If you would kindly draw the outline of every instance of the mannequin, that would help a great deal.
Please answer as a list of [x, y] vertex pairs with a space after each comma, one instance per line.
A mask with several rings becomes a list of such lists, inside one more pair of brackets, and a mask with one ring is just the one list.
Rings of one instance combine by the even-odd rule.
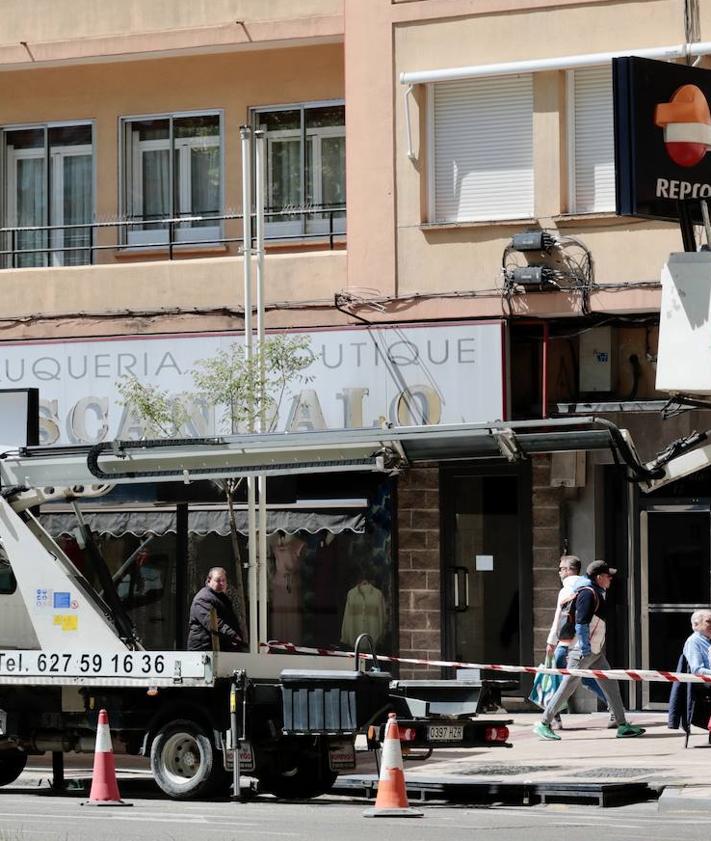
[[297, 643], [301, 641], [302, 629], [302, 594], [300, 570], [300, 557], [306, 545], [297, 535], [279, 531], [270, 537], [269, 544], [274, 557], [274, 570], [271, 581], [270, 620], [269, 636], [273, 639]]
[[386, 631], [387, 617], [386, 605], [382, 591], [373, 584], [371, 580], [373, 576], [370, 570], [366, 569], [362, 572], [357, 584], [348, 591], [343, 617], [341, 632], [341, 643], [352, 647], [357, 637], [362, 633], [368, 633], [376, 646], [382, 641]]

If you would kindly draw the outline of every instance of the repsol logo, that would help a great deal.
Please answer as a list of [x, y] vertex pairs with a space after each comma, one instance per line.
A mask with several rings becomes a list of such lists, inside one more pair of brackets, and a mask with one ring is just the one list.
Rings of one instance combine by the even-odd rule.
[[711, 184], [700, 182], [694, 183], [687, 181], [672, 179], [658, 178], [656, 184], [656, 197], [670, 199], [683, 199], [706, 198], [711, 197]]

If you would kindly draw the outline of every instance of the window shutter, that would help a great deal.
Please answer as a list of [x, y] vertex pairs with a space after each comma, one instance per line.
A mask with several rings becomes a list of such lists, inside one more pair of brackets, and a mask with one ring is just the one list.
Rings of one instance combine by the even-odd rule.
[[614, 133], [613, 120], [612, 83], [611, 69], [607, 67], [595, 67], [575, 70], [573, 74], [573, 112], [574, 116], [573, 145], [573, 165], [572, 208], [578, 213], [612, 211], [615, 207]]
[[436, 83], [432, 86], [433, 104], [433, 142], [434, 222], [451, 222], [533, 217], [534, 208], [533, 181], [533, 99], [532, 76], [521, 76]]

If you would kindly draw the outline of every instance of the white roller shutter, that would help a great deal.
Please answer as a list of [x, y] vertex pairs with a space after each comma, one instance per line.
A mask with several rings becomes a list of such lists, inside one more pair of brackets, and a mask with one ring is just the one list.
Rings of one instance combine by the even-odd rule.
[[450, 222], [532, 217], [534, 212], [533, 168], [533, 99], [532, 76], [526, 75], [436, 83], [431, 86], [432, 108], [433, 222]]
[[571, 159], [573, 163], [571, 170], [571, 208], [578, 213], [611, 211], [615, 209], [614, 132], [613, 120], [612, 75], [610, 66], [579, 69], [570, 73], [573, 89], [572, 94]]

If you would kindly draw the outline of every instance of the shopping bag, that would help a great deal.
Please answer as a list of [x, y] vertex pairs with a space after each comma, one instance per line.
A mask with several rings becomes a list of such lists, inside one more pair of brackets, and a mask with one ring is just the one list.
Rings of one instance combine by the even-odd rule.
[[[552, 675], [538, 672], [535, 677], [532, 689], [528, 699], [537, 706], [544, 709], [557, 690], [562, 680], [562, 675]], [[546, 668], [550, 668], [552, 664], [552, 657], [546, 656], [544, 663], [540, 665]]]

